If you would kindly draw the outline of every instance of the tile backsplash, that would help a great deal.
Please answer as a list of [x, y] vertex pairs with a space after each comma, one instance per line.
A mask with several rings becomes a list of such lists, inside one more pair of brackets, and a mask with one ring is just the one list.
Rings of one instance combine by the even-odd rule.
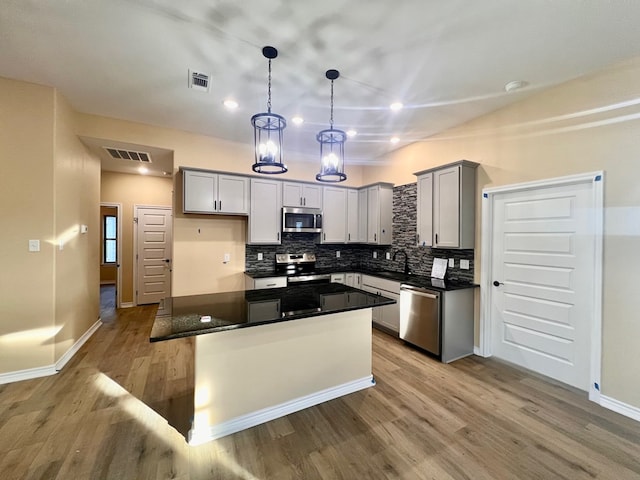
[[[327, 245], [316, 243], [319, 239], [319, 234], [298, 233], [283, 233], [281, 245], [246, 245], [245, 269], [249, 272], [270, 272], [274, 269], [276, 253], [316, 252], [316, 267], [324, 269], [355, 270], [362, 268], [373, 270], [386, 270], [402, 272], [404, 268], [404, 256], [399, 254], [396, 261], [385, 259], [388, 251], [392, 259], [395, 252], [401, 250], [405, 251], [408, 257], [410, 271], [415, 274], [430, 276], [434, 257], [455, 260], [455, 268], [447, 267], [447, 278], [472, 282], [474, 278], [474, 250], [456, 250], [434, 249], [416, 246], [417, 196], [417, 183], [393, 187], [393, 242], [390, 246], [338, 244]], [[469, 270], [460, 270], [460, 260], [469, 260]], [[263, 253], [263, 260], [257, 260], [258, 253]], [[340, 251], [340, 258], [336, 258], [336, 251]], [[378, 258], [372, 258], [375, 251]]]

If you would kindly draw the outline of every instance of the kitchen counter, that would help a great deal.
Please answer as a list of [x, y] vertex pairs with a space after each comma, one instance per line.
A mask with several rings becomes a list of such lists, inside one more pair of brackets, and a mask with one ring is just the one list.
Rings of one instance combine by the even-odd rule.
[[[407, 274], [390, 271], [373, 271], [365, 269], [350, 269], [346, 270], [338, 269], [316, 269], [313, 273], [322, 274], [330, 274], [348, 272], [353, 272], [383, 278], [408, 284], [419, 287], [435, 289], [441, 291], [447, 291], [471, 288], [478, 288], [479, 285], [472, 283], [453, 280], [440, 280], [427, 276]], [[245, 272], [246, 275], [252, 278], [266, 278], [284, 276], [284, 275], [275, 273], [274, 270], [269, 272]]]
[[[154, 342], [178, 338], [295, 320], [343, 312], [393, 304], [394, 300], [335, 283], [300, 285], [260, 290], [251, 290], [177, 297], [165, 299], [165, 315], [157, 317], [151, 330], [150, 341]], [[201, 321], [206, 316], [211, 317], [209, 322]]]
[[203, 443], [341, 396], [374, 386], [375, 382], [371, 373], [372, 307], [394, 304], [395, 300], [372, 294], [340, 284], [329, 283], [178, 297], [164, 300], [168, 315], [156, 317], [150, 337], [151, 342], [194, 336], [194, 411], [188, 438], [190, 444]]

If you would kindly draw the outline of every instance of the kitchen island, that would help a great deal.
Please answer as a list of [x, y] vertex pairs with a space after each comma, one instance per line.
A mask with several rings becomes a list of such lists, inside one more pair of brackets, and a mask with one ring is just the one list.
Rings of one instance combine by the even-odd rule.
[[195, 336], [194, 416], [188, 442], [195, 444], [218, 438], [373, 385], [374, 381], [371, 372], [371, 309], [392, 304], [393, 300], [339, 284], [319, 284], [280, 288], [176, 297], [164, 300], [167, 314], [156, 318], [150, 337], [151, 342]]

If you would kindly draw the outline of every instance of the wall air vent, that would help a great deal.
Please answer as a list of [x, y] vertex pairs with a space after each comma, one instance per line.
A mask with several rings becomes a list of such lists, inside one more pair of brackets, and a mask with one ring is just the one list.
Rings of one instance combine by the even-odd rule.
[[205, 73], [199, 72], [189, 69], [188, 74], [189, 83], [188, 86], [193, 89], [201, 91], [208, 92], [210, 88], [210, 75]]
[[152, 163], [151, 156], [149, 153], [145, 152], [133, 151], [129, 150], [117, 149], [109, 147], [103, 147], [109, 154], [112, 158], [117, 159], [129, 160], [146, 163]]

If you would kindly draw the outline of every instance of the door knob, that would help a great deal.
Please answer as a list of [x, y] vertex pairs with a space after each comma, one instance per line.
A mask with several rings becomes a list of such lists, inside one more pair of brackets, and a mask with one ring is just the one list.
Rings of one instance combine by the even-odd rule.
[[497, 287], [501, 285], [503, 285], [505, 284], [498, 281], [493, 281], [493, 285]]

